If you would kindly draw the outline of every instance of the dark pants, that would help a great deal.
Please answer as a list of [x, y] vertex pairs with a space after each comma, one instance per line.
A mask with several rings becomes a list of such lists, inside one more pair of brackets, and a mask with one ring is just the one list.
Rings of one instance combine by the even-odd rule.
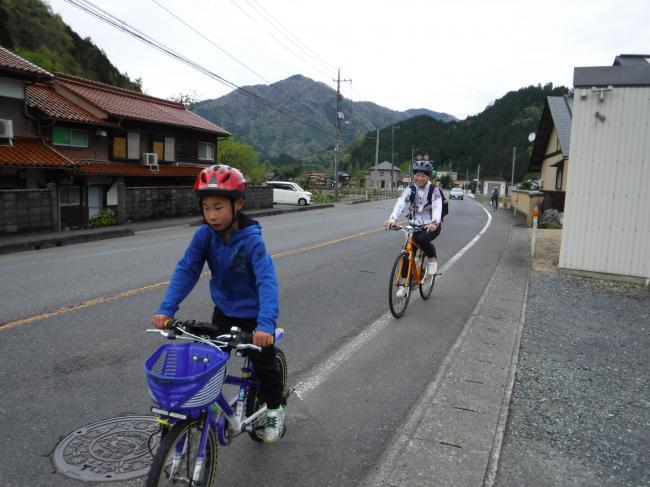
[[[255, 373], [261, 384], [261, 388], [262, 396], [269, 409], [277, 409], [282, 403], [282, 396], [283, 390], [282, 379], [276, 363], [275, 350], [274, 345], [268, 347], [264, 347], [261, 352], [249, 351], [248, 355], [254, 367]], [[253, 332], [257, 325], [257, 319], [252, 319], [238, 318], [230, 317], [222, 313], [220, 309], [215, 306], [212, 319], [212, 323], [219, 328], [219, 334], [227, 334], [232, 326], [238, 326], [242, 331]]]
[[429, 233], [425, 231], [415, 232], [413, 236], [419, 248], [430, 258], [436, 258], [436, 254], [435, 247], [430, 243], [440, 234], [441, 228], [439, 224], [434, 232]]

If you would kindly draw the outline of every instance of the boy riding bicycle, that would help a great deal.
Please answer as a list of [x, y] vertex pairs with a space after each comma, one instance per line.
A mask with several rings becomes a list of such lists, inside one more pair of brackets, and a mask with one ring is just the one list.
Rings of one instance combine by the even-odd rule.
[[[437, 185], [433, 185], [431, 198], [428, 197], [432, 184], [430, 180], [433, 168], [432, 164], [427, 161], [416, 161], [413, 166], [415, 188], [415, 195], [411, 186], [407, 187], [399, 197], [389, 218], [383, 225], [389, 229], [407, 208], [409, 212], [407, 216], [410, 223], [415, 226], [425, 226], [425, 230], [414, 233], [414, 238], [419, 248], [427, 255], [429, 262], [426, 272], [425, 279], [432, 279], [437, 270], [436, 250], [431, 243], [440, 233], [441, 229], [442, 197], [441, 190]], [[397, 293], [407, 293], [407, 288], [400, 288]]]
[[272, 259], [264, 244], [259, 223], [245, 216], [241, 211], [244, 205], [245, 180], [240, 171], [225, 165], [215, 165], [201, 170], [193, 186], [198, 196], [204, 222], [195, 233], [183, 257], [177, 264], [163, 302], [152, 319], [152, 324], [158, 328], [163, 328], [179, 309], [179, 305], [196, 285], [206, 261], [211, 272], [210, 287], [211, 296], [215, 305], [212, 322], [219, 330], [219, 334], [227, 334], [233, 325], [253, 334], [253, 344], [262, 347], [262, 352], [249, 353], [255, 372], [261, 383], [261, 390], [268, 409], [263, 441], [270, 443], [277, 441], [282, 435], [284, 430], [283, 388], [281, 376], [277, 368], [273, 343], [277, 317], [279, 313], [277, 280]]

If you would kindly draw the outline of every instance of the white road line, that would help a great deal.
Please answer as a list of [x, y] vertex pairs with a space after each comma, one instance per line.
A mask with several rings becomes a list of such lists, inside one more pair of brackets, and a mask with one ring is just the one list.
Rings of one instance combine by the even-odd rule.
[[[368, 342], [381, 332], [392, 322], [392, 316], [390, 312], [387, 312], [376, 320], [366, 328], [352, 340], [338, 350], [325, 361], [312, 369], [314, 372], [296, 386], [295, 391], [299, 398], [304, 400], [308, 395], [312, 391], [325, 381], [339, 366], [345, 362], [364, 346]], [[446, 272], [473, 246], [477, 243], [489, 227], [493, 218], [486, 209], [482, 208], [488, 216], [488, 220], [481, 231], [446, 263], [442, 267], [440, 271], [442, 273]]]

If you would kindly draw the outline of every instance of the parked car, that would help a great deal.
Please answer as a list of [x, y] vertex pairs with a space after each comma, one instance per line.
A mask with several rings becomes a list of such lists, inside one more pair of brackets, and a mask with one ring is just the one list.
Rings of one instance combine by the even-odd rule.
[[311, 204], [313, 199], [313, 194], [304, 190], [297, 183], [286, 181], [269, 181], [265, 184], [273, 188], [273, 201], [275, 205], [276, 203], [283, 204], [296, 204], [303, 206]]
[[456, 187], [457, 188], [452, 188], [449, 194], [449, 199], [458, 199], [463, 200], [464, 198], [464, 192], [462, 188]]

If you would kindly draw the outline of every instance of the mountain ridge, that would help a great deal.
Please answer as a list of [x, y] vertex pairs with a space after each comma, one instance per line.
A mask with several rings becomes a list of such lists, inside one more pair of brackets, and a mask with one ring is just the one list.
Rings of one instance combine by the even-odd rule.
[[[335, 133], [334, 126], [336, 106], [336, 91], [325, 83], [311, 79], [301, 74], [296, 74], [269, 85], [260, 84], [245, 86], [219, 98], [204, 100], [193, 104], [191, 108], [194, 112], [220, 126], [226, 127], [231, 133], [254, 146], [263, 158], [277, 158], [284, 154], [299, 160], [333, 146]], [[354, 101], [344, 98], [340, 106], [344, 116], [341, 128], [341, 142], [347, 145], [368, 131], [382, 128], [417, 115], [425, 114], [442, 121], [456, 121], [452, 115], [422, 108], [416, 108], [399, 112], [369, 101]], [[266, 104], [251, 99], [248, 93], [263, 98]]]

